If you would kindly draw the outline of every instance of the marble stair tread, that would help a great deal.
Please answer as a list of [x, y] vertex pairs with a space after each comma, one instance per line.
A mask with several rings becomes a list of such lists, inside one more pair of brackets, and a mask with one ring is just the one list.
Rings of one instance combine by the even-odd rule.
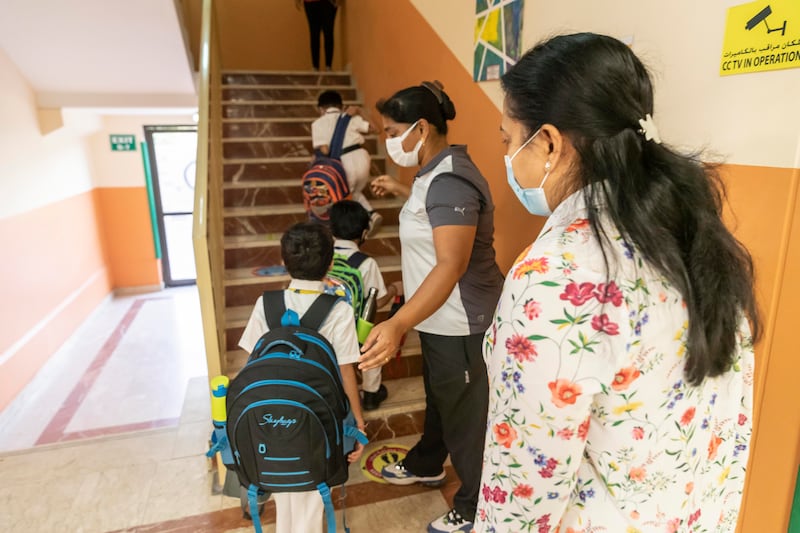
[[[272, 284], [283, 282], [288, 282], [290, 278], [289, 274], [270, 276], [259, 276], [253, 274], [254, 268], [243, 268], [225, 269], [224, 282], [225, 287], [248, 285], [258, 285], [268, 283]], [[400, 256], [376, 256], [375, 259], [379, 266], [382, 272], [399, 271], [401, 270]]]
[[[248, 164], [257, 163], [296, 163], [298, 162], [309, 163], [309, 156], [300, 156], [298, 157], [289, 157], [267, 158], [227, 158], [223, 159], [223, 164]], [[371, 160], [381, 160], [385, 158], [385, 156], [371, 154]]]
[[241, 69], [222, 69], [221, 74], [224, 75], [300, 75], [327, 76], [350, 76], [352, 72], [346, 71], [337, 71], [327, 70], [323, 71], [311, 70], [263, 70]]
[[271, 118], [263, 117], [247, 117], [243, 118], [223, 118], [222, 123], [229, 123], [272, 122], [306, 122], [311, 123], [319, 117], [269, 117]]
[[[221, 103], [223, 106], [244, 105], [284, 106], [290, 106], [297, 105], [310, 106], [308, 105], [317, 106], [316, 101], [312, 100], [222, 100]], [[356, 100], [346, 100], [342, 103], [345, 107], [350, 106], [363, 106], [363, 102]]]
[[329, 85], [321, 86], [312, 84], [299, 85], [287, 84], [247, 84], [228, 83], [224, 84], [224, 89], [264, 89], [268, 90], [275, 89], [301, 89], [320, 90], [323, 86], [325, 90], [339, 90], [356, 89], [353, 85], [340, 84], [336, 85]]
[[[279, 246], [282, 233], [271, 233], [267, 234], [231, 235], [224, 237], [224, 249], [233, 249], [256, 248]], [[371, 240], [394, 238], [399, 237], [399, 226], [393, 226], [382, 226], [380, 230], [369, 239]], [[291, 183], [295, 184], [296, 180]]]
[[389, 392], [386, 400], [382, 402], [379, 408], [371, 411], [362, 411], [366, 421], [378, 419], [383, 419], [393, 415], [401, 415], [408, 414], [415, 411], [425, 411], [425, 396], [423, 379], [420, 375], [414, 377], [384, 380], [383, 383]]
[[[268, 136], [246, 137], [227, 137], [222, 140], [223, 143], [254, 142], [304, 142], [306, 141], [311, 142], [311, 135], [305, 135], [303, 136]], [[367, 134], [363, 136], [365, 140], [370, 140], [379, 138], [376, 134]]]
[[[279, 204], [277, 205], [247, 206], [241, 207], [225, 207], [223, 210], [223, 217], [229, 217], [257, 216], [302, 213], [306, 213], [303, 204]], [[382, 199], [372, 200], [371, 203], [374, 210], [385, 209], [400, 208], [404, 204], [404, 200], [396, 198]]]

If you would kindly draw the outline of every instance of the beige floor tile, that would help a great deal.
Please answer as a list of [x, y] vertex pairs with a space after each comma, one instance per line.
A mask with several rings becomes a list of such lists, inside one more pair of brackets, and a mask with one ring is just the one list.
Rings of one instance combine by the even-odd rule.
[[64, 531], [80, 531], [84, 533], [96, 533], [125, 528], [141, 524], [157, 465], [152, 463], [95, 472], [85, 476], [69, 514], [64, 516], [67, 527], [57, 529]]
[[180, 419], [181, 424], [204, 421], [210, 424], [210, 391], [207, 377], [203, 376], [190, 379], [187, 386], [186, 394]]
[[[354, 532], [407, 533], [418, 533], [426, 531], [429, 522], [448, 511], [448, 505], [439, 491], [432, 491], [420, 494], [378, 503], [350, 508], [346, 510], [348, 526]], [[336, 514], [338, 530], [342, 527], [342, 514], [340, 510]]]
[[0, 490], [0, 531], [7, 533], [33, 533], [57, 531], [77, 531], [74, 523], [65, 529], [69, 521], [64, 518], [69, 516], [83, 480], [79, 478], [65, 479], [47, 483], [43, 480], [45, 471], [40, 471], [35, 477], [32, 471], [29, 478], [38, 477], [40, 481], [23, 483], [15, 482], [7, 483], [5, 479]]
[[176, 459], [158, 465], [150, 490], [142, 521], [146, 524], [165, 521], [188, 516], [222, 510], [222, 495], [211, 495], [212, 474], [207, 471], [207, 462], [204, 456], [196, 456]]
[[208, 449], [209, 440], [213, 427], [209, 419], [204, 421], [186, 423], [178, 427], [175, 444], [171, 458], [177, 458], [204, 455]]

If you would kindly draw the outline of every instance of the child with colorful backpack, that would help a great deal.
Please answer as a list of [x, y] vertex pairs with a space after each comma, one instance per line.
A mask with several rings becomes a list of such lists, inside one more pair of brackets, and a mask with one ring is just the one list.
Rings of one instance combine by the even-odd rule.
[[[321, 116], [312, 123], [312, 144], [315, 154], [340, 159], [352, 198], [361, 204], [370, 214], [370, 235], [375, 234], [382, 222], [382, 216], [374, 210], [363, 192], [369, 180], [371, 165], [371, 157], [367, 150], [363, 148], [365, 134], [376, 131], [375, 127], [362, 115], [362, 110], [354, 105], [344, 109], [343, 99], [339, 92], [327, 89], [318, 96], [318, 108]], [[350, 120], [345, 125], [341, 146], [332, 147], [334, 140], [339, 141], [335, 134], [337, 125], [346, 115]]]
[[[242, 443], [233, 442], [237, 437], [235, 421], [244, 419], [247, 413], [256, 410], [257, 418], [238, 435], [244, 440], [255, 440], [254, 465], [240, 464], [244, 460], [237, 458], [237, 471], [242, 482], [242, 472], [249, 471], [254, 477], [272, 475], [278, 478], [250, 480], [252, 492], [259, 488], [274, 495], [277, 512], [276, 533], [306, 533], [319, 532], [324, 510], [328, 520], [328, 532], [335, 528], [328, 484], [344, 482], [347, 478], [347, 462], [356, 462], [363, 453], [365, 423], [362, 414], [354, 364], [358, 360], [359, 350], [352, 308], [343, 300], [324, 293], [323, 280], [332, 261], [334, 251], [333, 238], [327, 226], [310, 222], [293, 225], [281, 238], [281, 253], [284, 264], [292, 279], [286, 291], [267, 293], [258, 298], [238, 345], [252, 354], [248, 363], [231, 383], [228, 393], [228, 433], [234, 453], [241, 452]], [[238, 410], [232, 407], [237, 389], [236, 381], [249, 370], [252, 375], [249, 382], [238, 385], [238, 398], [272, 386], [281, 395], [263, 394]], [[323, 432], [319, 439], [296, 433], [308, 426], [324, 426], [325, 418], [337, 421], [336, 438]], [[302, 416], [317, 396], [320, 400], [332, 391], [339, 400], [326, 412], [314, 411], [313, 416]], [[339, 473], [327, 484], [307, 481], [301, 476], [321, 465], [324, 472], [334, 470]], [[311, 398], [303, 407], [297, 400], [277, 400], [307, 391]], [[291, 322], [304, 326], [293, 330], [296, 340], [279, 338]], [[326, 351], [321, 364], [305, 356], [321, 347]], [[303, 378], [295, 369], [303, 363], [315, 377]], [[346, 442], [347, 436], [356, 438], [355, 448], [350, 451]], [[306, 447], [315, 452], [314, 457], [299, 457]], [[269, 371], [257, 372], [266, 363], [273, 364]], [[270, 347], [279, 344], [286, 345], [286, 349]], [[283, 437], [296, 440], [281, 443]], [[348, 423], [356, 425], [361, 435]], [[257, 525], [257, 514], [251, 513]], [[306, 485], [311, 489], [300, 492]], [[339, 458], [334, 451], [343, 452]]]
[[[360, 316], [363, 300], [370, 288], [377, 288], [377, 307], [381, 308], [402, 294], [402, 282], [397, 281], [386, 286], [377, 263], [375, 259], [360, 251], [359, 246], [366, 240], [370, 225], [370, 215], [362, 205], [352, 200], [344, 200], [333, 204], [331, 211], [331, 227], [334, 237], [334, 263], [328, 275], [346, 281], [356, 316]], [[367, 411], [377, 409], [382, 401], [388, 397], [388, 391], [381, 381], [381, 367], [362, 372], [363, 409]]]

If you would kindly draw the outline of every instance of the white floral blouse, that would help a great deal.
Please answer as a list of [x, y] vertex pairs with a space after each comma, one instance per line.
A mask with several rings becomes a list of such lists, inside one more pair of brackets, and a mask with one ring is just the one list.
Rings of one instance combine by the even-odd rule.
[[680, 293], [652, 269], [617, 235], [612, 234], [609, 258], [612, 273], [607, 277], [602, 253], [589, 225], [582, 193], [575, 193], [557, 208], [535, 242], [521, 254], [508, 274], [492, 327], [485, 336], [484, 351], [490, 382], [490, 403], [481, 490], [475, 524], [476, 533], [535, 532], [539, 533], [732, 532], [736, 527], [751, 436], [754, 359], [748, 324], [742, 319], [735, 365], [729, 372], [693, 388], [684, 381], [683, 371], [686, 353], [687, 313]]

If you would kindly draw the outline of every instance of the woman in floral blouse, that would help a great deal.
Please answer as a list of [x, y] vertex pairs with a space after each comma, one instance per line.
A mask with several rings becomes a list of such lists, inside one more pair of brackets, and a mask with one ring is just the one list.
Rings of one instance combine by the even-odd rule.
[[635, 532], [734, 531], [740, 506], [752, 424], [753, 340], [759, 329], [750, 256], [719, 219], [725, 192], [713, 168], [663, 145], [653, 122], [653, 90], [647, 72], [628, 46], [612, 38], [593, 34], [558, 36], [533, 48], [501, 79], [506, 97], [501, 129], [507, 147], [506, 165], [509, 184], [530, 213], [549, 217], [540, 235], [519, 257], [508, 274], [493, 323], [483, 342], [490, 383], [490, 403], [479, 505], [474, 527], [477, 532], [631, 533]]

